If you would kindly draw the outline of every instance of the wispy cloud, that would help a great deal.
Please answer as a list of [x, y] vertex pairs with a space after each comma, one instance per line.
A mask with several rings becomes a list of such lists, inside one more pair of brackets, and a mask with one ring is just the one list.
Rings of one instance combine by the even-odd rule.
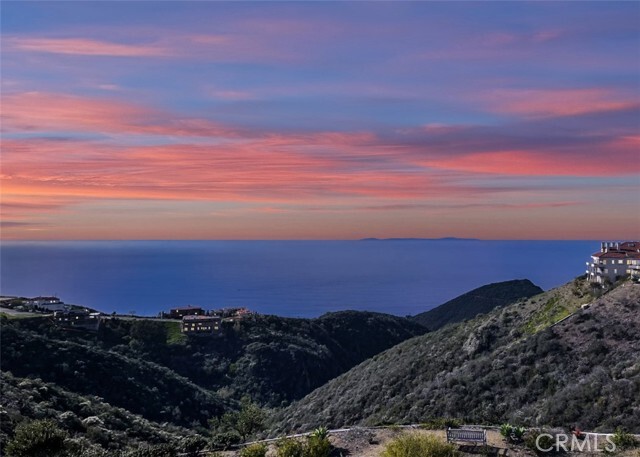
[[492, 91], [483, 96], [491, 110], [500, 113], [530, 117], [542, 117], [571, 116], [602, 112], [627, 110], [640, 108], [640, 100], [637, 93], [626, 94], [603, 88], [591, 88], [587, 89], [513, 89], [509, 90], [501, 89]]
[[4, 132], [44, 132], [51, 131], [105, 133], [212, 137], [219, 136], [224, 137], [235, 136], [238, 132], [206, 119], [201, 119], [178, 115], [126, 102], [109, 99], [91, 98], [66, 94], [34, 92], [2, 94], [3, 107], [2, 118]]
[[14, 37], [8, 39], [8, 47], [22, 51], [71, 55], [125, 57], [164, 57], [176, 54], [171, 49], [155, 44], [139, 44], [119, 43], [87, 38], [44, 38]]

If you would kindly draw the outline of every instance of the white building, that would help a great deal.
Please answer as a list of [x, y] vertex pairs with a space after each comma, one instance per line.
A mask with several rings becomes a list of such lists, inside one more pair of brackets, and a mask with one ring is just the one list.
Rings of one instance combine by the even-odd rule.
[[603, 284], [609, 282], [613, 283], [618, 279], [622, 277], [629, 276], [633, 278], [640, 278], [640, 241], [629, 241], [625, 242], [601, 242], [601, 251], [592, 254], [590, 262], [587, 262], [587, 268], [586, 272], [589, 282]]

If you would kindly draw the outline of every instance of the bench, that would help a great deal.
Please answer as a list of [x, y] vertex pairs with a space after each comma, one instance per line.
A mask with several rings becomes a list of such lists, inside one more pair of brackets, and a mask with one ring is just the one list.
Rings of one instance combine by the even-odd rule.
[[447, 428], [447, 442], [469, 442], [486, 446], [487, 442], [486, 434], [486, 430], [480, 429], [457, 429]]

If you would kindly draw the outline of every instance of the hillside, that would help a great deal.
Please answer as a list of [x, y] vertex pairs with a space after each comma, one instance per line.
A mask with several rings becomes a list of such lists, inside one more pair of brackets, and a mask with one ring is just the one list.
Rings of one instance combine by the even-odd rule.
[[[66, 411], [71, 411], [80, 418], [69, 423], [74, 426], [91, 411], [77, 404], [100, 402], [101, 417], [111, 418], [98, 427], [117, 437], [126, 424], [136, 424], [152, 442], [163, 442], [171, 438], [171, 427], [207, 428], [209, 419], [237, 408], [238, 400], [247, 395], [260, 404], [270, 406], [287, 404], [293, 399], [299, 398], [366, 359], [402, 341], [425, 332], [424, 327], [405, 318], [368, 312], [342, 312], [328, 314], [316, 319], [292, 319], [273, 316], [257, 316], [226, 326], [222, 335], [215, 337], [187, 337], [179, 332], [179, 323], [170, 321], [107, 319], [98, 334], [61, 329], [46, 317], [22, 319], [2, 319], [1, 345], [3, 397], [1, 411], [12, 416], [2, 429], [6, 435], [23, 419], [59, 416]], [[91, 442], [100, 442], [98, 438], [91, 435]], [[162, 430], [170, 436], [157, 435]], [[88, 433], [85, 427], [80, 427], [83, 434]]]
[[6, 444], [17, 424], [35, 418], [53, 420], [76, 436], [73, 442], [84, 447], [83, 457], [91, 455], [89, 450], [98, 450], [102, 447], [112, 449], [135, 447], [142, 443], [151, 443], [158, 444], [167, 443], [179, 447], [181, 442], [194, 436], [195, 432], [186, 428], [157, 423], [147, 420], [124, 409], [114, 407], [95, 395], [81, 395], [71, 392], [52, 383], [46, 383], [40, 380], [15, 377], [7, 372], [0, 372], [2, 395], [0, 401], [0, 442]]
[[[273, 429], [279, 431], [307, 430], [320, 425], [336, 427], [348, 424], [415, 423], [438, 417], [455, 417], [466, 422], [492, 424], [507, 421], [528, 426], [577, 424], [582, 428], [611, 430], [620, 425], [638, 434], [640, 429], [640, 286], [626, 283], [594, 301], [583, 279], [512, 305], [495, 309], [489, 313], [404, 342], [355, 367], [276, 415]], [[580, 303], [592, 302], [587, 310], [580, 310]], [[572, 316], [557, 325], [551, 325], [573, 312]]]
[[518, 300], [528, 298], [543, 292], [541, 288], [535, 285], [530, 280], [514, 280], [489, 284], [475, 289], [451, 300], [429, 311], [417, 315], [412, 318], [432, 331], [451, 323], [458, 322], [475, 317], [479, 314], [486, 313], [499, 306], [505, 306]]

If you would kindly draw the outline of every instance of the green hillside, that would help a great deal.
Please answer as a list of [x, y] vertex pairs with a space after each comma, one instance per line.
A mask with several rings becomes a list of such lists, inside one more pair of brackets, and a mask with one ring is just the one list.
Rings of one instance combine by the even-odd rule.
[[[414, 423], [440, 417], [454, 417], [472, 423], [496, 424], [507, 421], [528, 426], [545, 425], [567, 426], [577, 424], [582, 428], [611, 430], [618, 426], [640, 433], [640, 286], [626, 283], [596, 300], [589, 295], [589, 286], [581, 279], [510, 306], [500, 308], [469, 321], [448, 326], [434, 332], [407, 341], [364, 362], [277, 414], [274, 420], [274, 430], [284, 431], [307, 430], [320, 425], [335, 427], [351, 424]], [[593, 301], [589, 308], [581, 311], [580, 304]], [[552, 324], [573, 312], [573, 316], [556, 325]]]
[[490, 284], [475, 289], [449, 301], [429, 311], [414, 316], [415, 320], [431, 330], [436, 330], [448, 324], [458, 322], [473, 318], [479, 314], [486, 313], [499, 306], [505, 306], [518, 300], [528, 298], [543, 292], [541, 288], [535, 285], [530, 280], [514, 280]]

